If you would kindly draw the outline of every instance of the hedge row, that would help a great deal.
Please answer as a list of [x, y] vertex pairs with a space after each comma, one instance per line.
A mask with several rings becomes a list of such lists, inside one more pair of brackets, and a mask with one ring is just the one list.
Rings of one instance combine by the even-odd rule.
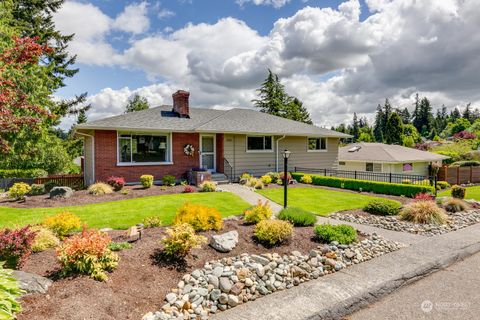
[[48, 174], [45, 170], [41, 169], [0, 169], [0, 178], [31, 178], [44, 177], [48, 176]]
[[[326, 176], [314, 175], [309, 174], [312, 178], [312, 184], [359, 191], [370, 192], [381, 194], [401, 196], [412, 197], [419, 193], [434, 193], [434, 187], [423, 185], [399, 184], [381, 182], [364, 180], [359, 180]], [[306, 173], [292, 173], [292, 177], [299, 182], [301, 178]]]

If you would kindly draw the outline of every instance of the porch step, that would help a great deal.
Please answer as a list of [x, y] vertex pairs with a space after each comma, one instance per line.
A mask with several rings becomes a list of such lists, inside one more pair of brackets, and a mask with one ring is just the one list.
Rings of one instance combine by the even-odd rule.
[[220, 185], [222, 184], [226, 184], [230, 183], [229, 179], [228, 178], [225, 174], [219, 173], [213, 173], [212, 176], [212, 181], [213, 181]]

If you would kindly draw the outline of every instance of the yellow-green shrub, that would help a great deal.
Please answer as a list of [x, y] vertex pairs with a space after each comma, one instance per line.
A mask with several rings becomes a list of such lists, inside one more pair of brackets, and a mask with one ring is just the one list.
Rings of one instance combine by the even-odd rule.
[[184, 203], [177, 211], [174, 219], [172, 223], [176, 225], [178, 224], [187, 223], [193, 227], [195, 231], [220, 230], [223, 226], [223, 222], [220, 213], [214, 208], [212, 208], [201, 205], [186, 203]]
[[258, 204], [248, 209], [244, 212], [244, 218], [245, 222], [253, 224], [256, 224], [263, 220], [270, 219], [273, 213], [268, 201], [267, 201], [263, 204], [261, 200], [258, 200]]
[[153, 186], [154, 176], [152, 175], [145, 174], [140, 177], [140, 181], [141, 185], [145, 188], [149, 188]]
[[308, 184], [312, 184], [312, 177], [309, 175], [305, 175], [301, 177], [300, 182], [303, 183]]
[[151, 228], [160, 227], [162, 226], [162, 222], [160, 217], [158, 216], [147, 216], [149, 217], [145, 217], [143, 221], [144, 227], [145, 228]]
[[271, 246], [277, 245], [283, 243], [289, 239], [290, 239], [293, 233], [293, 226], [290, 222], [281, 220], [262, 220], [255, 226], [254, 231], [254, 235], [256, 239], [260, 242], [265, 244]]
[[259, 190], [264, 188], [264, 184], [261, 180], [257, 180], [256, 184], [254, 186], [255, 189]]
[[447, 216], [442, 209], [438, 207], [434, 201], [416, 201], [408, 204], [404, 206], [400, 213], [400, 217], [404, 220], [410, 221], [416, 223], [423, 223], [444, 224], [447, 220]]
[[43, 226], [34, 226], [30, 229], [36, 233], [33, 243], [32, 248], [33, 252], [38, 252], [43, 251], [47, 249], [56, 247], [60, 244], [60, 240], [58, 238], [51, 229], [49, 229]]
[[50, 229], [61, 239], [62, 239], [67, 235], [73, 231], [81, 227], [81, 220], [77, 216], [72, 213], [68, 212], [62, 212], [55, 215], [47, 217], [43, 220], [42, 224], [46, 227]]
[[251, 178], [247, 180], [246, 185], [247, 186], [252, 188], [256, 186], [254, 185], [256, 185], [258, 181], [260, 181], [259, 179], [255, 178]]
[[216, 190], [216, 183], [212, 181], [204, 181], [199, 187], [201, 192], [215, 192]]
[[451, 189], [451, 196], [458, 199], [464, 199], [465, 197], [466, 192], [466, 188], [461, 186], [455, 185], [453, 185]]
[[98, 183], [93, 184], [88, 187], [88, 192], [93, 195], [101, 195], [110, 194], [114, 192], [112, 186], [111, 186], [108, 184], [100, 182], [96, 182]]
[[164, 246], [164, 251], [168, 256], [177, 257], [183, 257], [189, 253], [191, 249], [201, 247], [202, 244], [206, 243], [207, 239], [205, 237], [201, 236], [195, 234], [195, 231], [192, 226], [187, 223], [182, 223], [171, 227], [166, 230], [166, 235], [162, 238], [161, 242]]
[[265, 175], [260, 178], [262, 183], [266, 185], [270, 184], [271, 182], [272, 184], [272, 177], [268, 175]]
[[24, 199], [27, 194], [31, 191], [31, 187], [28, 184], [21, 182], [17, 183], [16, 183], [9, 189], [8, 193], [8, 197], [12, 199], [19, 200]]

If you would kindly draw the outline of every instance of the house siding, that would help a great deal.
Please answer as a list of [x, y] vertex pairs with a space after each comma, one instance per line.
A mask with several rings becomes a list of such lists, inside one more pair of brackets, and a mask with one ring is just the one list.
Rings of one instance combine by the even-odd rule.
[[[282, 151], [286, 149], [293, 152], [289, 159], [289, 170], [293, 170], [294, 167], [325, 168], [336, 169], [338, 164], [338, 148], [339, 138], [327, 138], [327, 151], [323, 152], [307, 152], [307, 137], [286, 137], [282, 140], [280, 136], [275, 136], [273, 140], [273, 152], [247, 152], [246, 147], [246, 135], [225, 134], [224, 150], [225, 157], [233, 167], [234, 177], [237, 177], [244, 172], [249, 172], [256, 176], [262, 175], [270, 171], [277, 171], [276, 166], [278, 160], [278, 165], [279, 171], [283, 170], [283, 162]], [[278, 139], [280, 139], [278, 147], [280, 151], [278, 155], [278, 159], [276, 159], [276, 148]]]
[[[165, 175], [173, 175], [178, 179], [182, 178], [187, 171], [194, 167], [199, 167], [199, 133], [172, 133], [172, 160], [173, 164], [167, 165], [153, 165], [117, 166], [117, 131], [111, 130], [95, 130], [95, 181], [105, 181], [111, 176], [121, 176], [125, 178], [127, 182], [138, 182], [141, 175], [145, 174], [149, 174], [153, 175], [155, 180], [160, 180]], [[183, 149], [186, 144], [192, 144], [195, 149], [195, 153], [194, 157], [185, 155]]]
[[[428, 175], [429, 162], [413, 162], [413, 171], [409, 171], [403, 172], [403, 164], [397, 163], [382, 163], [382, 172], [385, 173], [408, 174], [415, 175]], [[339, 165], [339, 170], [356, 171], [366, 171], [366, 162], [359, 162], [345, 161], [345, 165]], [[379, 161], [375, 163], [380, 163]]]

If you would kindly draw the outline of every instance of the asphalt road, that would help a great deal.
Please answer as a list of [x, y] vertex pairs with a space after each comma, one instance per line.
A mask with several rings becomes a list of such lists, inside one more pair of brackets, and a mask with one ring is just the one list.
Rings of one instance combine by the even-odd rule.
[[347, 317], [345, 319], [358, 320], [391, 320], [395, 319], [402, 320], [422, 319], [447, 320], [459, 319], [463, 320], [480, 319], [480, 252], [443, 270], [437, 272], [408, 286], [399, 289], [378, 302]]

